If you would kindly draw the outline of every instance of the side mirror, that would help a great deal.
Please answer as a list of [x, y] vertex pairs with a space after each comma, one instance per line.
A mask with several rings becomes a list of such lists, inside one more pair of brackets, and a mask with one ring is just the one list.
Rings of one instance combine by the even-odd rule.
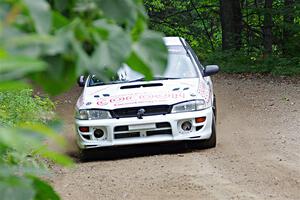
[[204, 70], [204, 77], [213, 75], [219, 72], [219, 66], [217, 65], [207, 65]]
[[84, 87], [85, 85], [85, 83], [86, 81], [84, 76], [80, 76], [77, 81], [79, 87]]

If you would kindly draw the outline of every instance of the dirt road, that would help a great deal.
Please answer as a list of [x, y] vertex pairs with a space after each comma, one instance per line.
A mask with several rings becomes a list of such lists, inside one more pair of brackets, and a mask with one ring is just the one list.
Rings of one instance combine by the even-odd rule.
[[[146, 200], [181, 199], [207, 199], [211, 200], [244, 199], [255, 199], [259, 200], [268, 199], [283, 200], [287, 199], [300, 200], [300, 82], [291, 83], [282, 79], [276, 80], [269, 77], [260, 78], [238, 76], [220, 75], [215, 77], [215, 91], [218, 101], [218, 119], [217, 130], [218, 144], [215, 149], [203, 150], [190, 150], [181, 145], [138, 147], [131, 149], [118, 149], [108, 153], [105, 159], [82, 163], [78, 162], [74, 168], [70, 169], [55, 168], [55, 174], [52, 178], [54, 187], [64, 199], [76, 200], [117, 199], [141, 199]], [[69, 141], [74, 142], [74, 133], [72, 120], [73, 114], [73, 106], [80, 90], [75, 89], [59, 98], [58, 110], [62, 118], [66, 120], [65, 134]], [[74, 155], [74, 149], [69, 149], [70, 154]]]

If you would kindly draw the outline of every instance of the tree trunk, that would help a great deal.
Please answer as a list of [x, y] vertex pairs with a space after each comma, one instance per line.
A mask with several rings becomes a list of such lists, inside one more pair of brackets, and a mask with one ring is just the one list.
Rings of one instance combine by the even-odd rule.
[[223, 50], [234, 49], [240, 49], [241, 45], [242, 20], [242, 16], [241, 9], [240, 0], [220, 0], [220, 14], [222, 30], [222, 48]]
[[285, 10], [284, 15], [284, 21], [283, 36], [282, 40], [283, 44], [283, 54], [285, 55], [289, 54], [288, 49], [291, 39], [293, 35], [293, 30], [292, 30], [294, 22], [294, 8], [295, 0], [285, 0], [284, 3]]
[[263, 35], [264, 53], [264, 57], [267, 57], [271, 55], [272, 53], [272, 46], [273, 42], [272, 33], [272, 27], [273, 23], [272, 16], [272, 8], [273, 0], [265, 0], [265, 4], [264, 9], [265, 7], [264, 16], [264, 20]]

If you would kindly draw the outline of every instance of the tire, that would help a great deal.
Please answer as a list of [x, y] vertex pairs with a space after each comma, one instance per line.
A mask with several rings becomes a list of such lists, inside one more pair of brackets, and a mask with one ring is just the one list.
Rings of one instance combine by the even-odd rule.
[[212, 148], [216, 147], [216, 119], [214, 115], [213, 114], [212, 125], [212, 133], [210, 138], [206, 140], [203, 140], [202, 143], [203, 148], [209, 149], [207, 148]]
[[96, 154], [97, 155], [96, 151], [99, 149], [80, 149], [79, 152], [79, 157], [80, 161], [85, 162], [85, 161], [89, 161], [95, 159]]
[[217, 106], [216, 97], [214, 94], [213, 105], [213, 110], [215, 118], [215, 121], [217, 121]]
[[198, 140], [188, 141], [188, 147], [192, 148], [201, 149], [207, 149], [216, 147], [216, 120], [214, 115], [213, 113], [212, 126], [212, 130], [211, 137], [209, 139], [203, 140]]

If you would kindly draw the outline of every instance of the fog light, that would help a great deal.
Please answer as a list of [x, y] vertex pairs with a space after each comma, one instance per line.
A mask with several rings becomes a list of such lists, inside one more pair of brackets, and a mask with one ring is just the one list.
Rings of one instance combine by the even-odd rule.
[[104, 135], [104, 131], [100, 129], [96, 129], [94, 132], [95, 139], [96, 138], [102, 138]]
[[196, 123], [201, 123], [205, 122], [206, 118], [207, 117], [197, 117], [199, 118], [195, 118]]
[[192, 129], [192, 125], [191, 122], [187, 121], [185, 122], [183, 122], [181, 126], [182, 130], [186, 131], [190, 131]]
[[89, 132], [89, 127], [79, 127], [79, 130], [82, 132]]

